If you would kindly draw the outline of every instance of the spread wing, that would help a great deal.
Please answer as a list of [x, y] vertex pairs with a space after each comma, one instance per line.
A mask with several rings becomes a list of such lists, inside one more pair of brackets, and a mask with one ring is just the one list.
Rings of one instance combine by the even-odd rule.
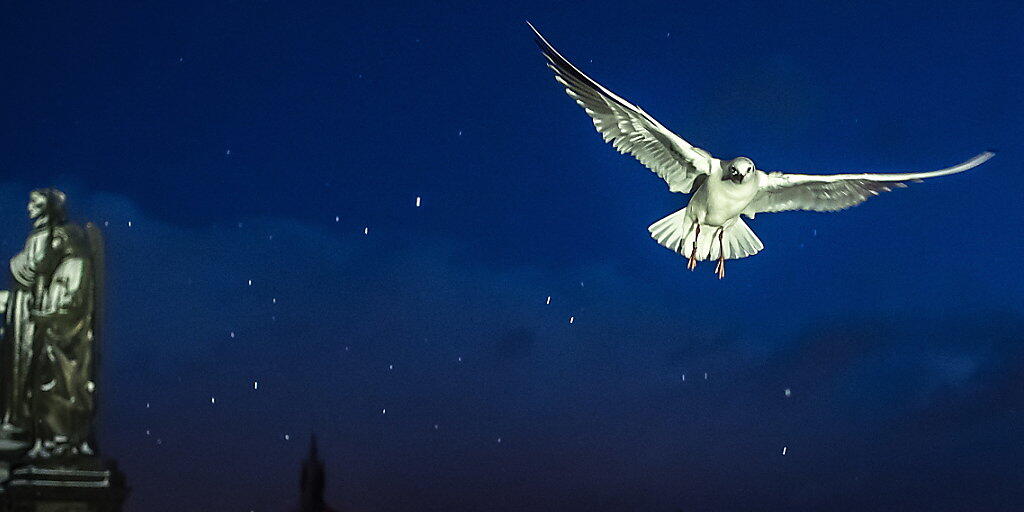
[[548, 66], [555, 72], [555, 79], [565, 87], [565, 91], [593, 118], [593, 123], [606, 142], [610, 142], [621, 153], [629, 153], [667, 182], [672, 192], [691, 193], [695, 177], [710, 172], [711, 156], [706, 151], [695, 147], [666, 128], [640, 108], [619, 97], [590, 78], [573, 65], [552, 47], [533, 25], [528, 23], [536, 35], [536, 40], [548, 62]]
[[779, 172], [765, 173], [759, 171], [759, 190], [744, 213], [750, 216], [757, 213], [791, 210], [836, 211], [856, 205], [881, 192], [888, 191], [895, 187], [906, 187], [906, 182], [918, 182], [922, 179], [962, 172], [980, 165], [995, 155], [991, 152], [984, 152], [967, 161], [955, 166], [931, 172], [914, 173], [813, 175], [789, 174]]

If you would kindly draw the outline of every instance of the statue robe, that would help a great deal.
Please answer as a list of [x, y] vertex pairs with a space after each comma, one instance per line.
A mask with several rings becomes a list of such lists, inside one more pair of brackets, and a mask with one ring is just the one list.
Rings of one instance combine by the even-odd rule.
[[74, 224], [62, 224], [51, 228], [37, 229], [30, 234], [24, 250], [11, 259], [11, 269], [16, 285], [8, 300], [5, 337], [9, 348], [8, 394], [5, 421], [20, 430], [32, 432], [33, 436], [56, 454], [79, 446], [87, 441], [93, 406], [92, 355], [94, 299], [94, 278], [90, 250], [82, 229]]
[[35, 381], [38, 386], [37, 417], [38, 424], [37, 437], [58, 445], [77, 447], [87, 441], [93, 407], [92, 354], [93, 336], [94, 280], [87, 250], [75, 249], [64, 256], [53, 273], [37, 318], [42, 350], [37, 359], [39, 378]]
[[16, 287], [10, 293], [6, 310], [5, 327], [5, 343], [6, 357], [9, 363], [4, 382], [6, 388], [4, 422], [23, 429], [30, 427], [28, 423], [31, 413], [27, 396], [29, 374], [33, 355], [33, 343], [35, 335], [36, 324], [30, 315], [33, 305], [33, 297], [44, 284], [50, 232], [49, 228], [43, 227], [32, 231], [26, 241], [24, 249], [10, 260], [10, 269]]

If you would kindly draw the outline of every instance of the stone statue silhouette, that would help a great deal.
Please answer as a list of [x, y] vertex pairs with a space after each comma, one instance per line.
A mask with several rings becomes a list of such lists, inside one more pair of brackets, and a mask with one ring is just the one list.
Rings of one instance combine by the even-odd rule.
[[14, 286], [6, 294], [3, 335], [4, 363], [4, 413], [0, 436], [31, 443], [28, 458], [44, 458], [92, 454], [90, 442], [96, 390], [94, 382], [96, 335], [102, 264], [102, 238], [97, 228], [89, 223], [85, 228], [67, 221], [65, 195], [57, 189], [38, 189], [30, 193], [27, 208], [33, 227], [22, 250], [9, 261]]

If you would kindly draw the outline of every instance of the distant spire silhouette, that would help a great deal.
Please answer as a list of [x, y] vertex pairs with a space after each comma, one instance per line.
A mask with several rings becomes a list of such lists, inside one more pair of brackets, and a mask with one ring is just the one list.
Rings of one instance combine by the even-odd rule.
[[300, 502], [298, 512], [337, 512], [325, 504], [323, 496], [325, 485], [325, 475], [323, 461], [319, 459], [317, 442], [315, 434], [311, 434], [309, 453], [307, 458], [302, 465], [300, 485]]

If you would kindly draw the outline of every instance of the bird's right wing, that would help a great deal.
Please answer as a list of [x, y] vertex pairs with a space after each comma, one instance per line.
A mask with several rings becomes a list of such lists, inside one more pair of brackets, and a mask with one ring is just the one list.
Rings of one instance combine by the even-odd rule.
[[565, 86], [565, 90], [593, 119], [593, 123], [606, 142], [610, 142], [621, 153], [629, 153], [667, 182], [672, 192], [691, 193], [696, 176], [710, 173], [711, 155], [705, 151], [692, 145], [666, 128], [640, 108], [619, 97], [590, 78], [564, 58], [532, 25], [527, 22], [536, 35], [536, 40], [555, 75], [556, 81]]
[[979, 165], [995, 155], [991, 152], [984, 152], [967, 161], [952, 167], [930, 172], [913, 173], [808, 175], [776, 172], [768, 173], [759, 172], [759, 190], [744, 213], [750, 216], [757, 213], [792, 210], [834, 211], [844, 209], [858, 204], [873, 196], [896, 187], [905, 187], [907, 182], [918, 182], [924, 179], [963, 172]]

